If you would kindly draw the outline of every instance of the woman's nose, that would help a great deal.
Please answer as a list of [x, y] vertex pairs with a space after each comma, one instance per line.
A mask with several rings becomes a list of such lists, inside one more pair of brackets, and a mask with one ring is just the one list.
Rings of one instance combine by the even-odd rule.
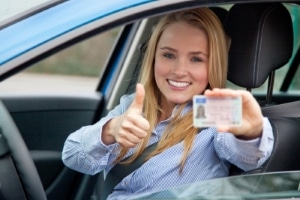
[[174, 64], [174, 66], [172, 72], [178, 76], [183, 76], [187, 74], [187, 63], [182, 59], [178, 59]]

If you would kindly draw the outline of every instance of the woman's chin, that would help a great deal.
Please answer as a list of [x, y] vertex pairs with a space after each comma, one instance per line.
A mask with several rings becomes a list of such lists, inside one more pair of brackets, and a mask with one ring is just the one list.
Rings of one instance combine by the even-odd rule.
[[175, 98], [169, 99], [169, 102], [172, 102], [174, 104], [183, 104], [191, 100], [191, 98], [184, 97], [180, 98], [181, 97], [177, 97]]

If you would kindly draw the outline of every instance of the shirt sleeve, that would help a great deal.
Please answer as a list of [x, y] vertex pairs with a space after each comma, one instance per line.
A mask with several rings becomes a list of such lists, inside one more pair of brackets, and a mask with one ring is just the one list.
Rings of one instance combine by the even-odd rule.
[[101, 119], [100, 121], [93, 125], [85, 126], [74, 132], [69, 135], [65, 142], [62, 153], [62, 160], [65, 165], [74, 170], [78, 171], [82, 173], [93, 175], [100, 172], [106, 168], [110, 160], [114, 159], [111, 155], [118, 144], [106, 145], [101, 141], [102, 129], [105, 124], [111, 119], [124, 113], [132, 102], [133, 95], [126, 95], [121, 98], [119, 105], [109, 112], [107, 116]]
[[251, 140], [245, 140], [237, 139], [233, 134], [229, 133], [216, 133], [214, 141], [215, 148], [217, 153], [221, 159], [224, 159], [240, 168], [245, 171], [253, 170], [259, 167], [264, 164], [271, 154], [273, 149], [274, 141], [273, 131], [270, 123], [268, 118], [263, 117], [263, 129], [262, 136], [258, 138]]

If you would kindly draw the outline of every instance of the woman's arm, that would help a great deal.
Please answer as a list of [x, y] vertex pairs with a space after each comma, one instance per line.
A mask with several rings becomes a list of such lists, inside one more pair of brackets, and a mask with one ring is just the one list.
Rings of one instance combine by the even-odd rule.
[[247, 171], [255, 169], [261, 166], [267, 161], [271, 154], [273, 149], [274, 143], [274, 138], [272, 128], [270, 123], [267, 118], [263, 118], [263, 128], [262, 132], [261, 137], [250, 140], [239, 139], [231, 133], [217, 133], [215, 136], [214, 143], [216, 151], [220, 158], [226, 160], [242, 169], [242, 170]]
[[113, 142], [110, 144], [106, 141], [102, 141], [103, 129], [110, 123], [112, 119], [117, 117], [123, 114], [128, 108], [133, 99], [133, 95], [127, 95], [122, 97], [119, 105], [109, 112], [107, 116], [101, 119], [100, 121], [93, 125], [83, 127], [73, 133], [69, 135], [65, 142], [62, 153], [62, 160], [65, 165], [72, 169], [83, 173], [90, 174], [95, 174], [101, 171], [107, 167], [115, 158], [115, 154], [112, 155], [113, 150], [118, 144]]

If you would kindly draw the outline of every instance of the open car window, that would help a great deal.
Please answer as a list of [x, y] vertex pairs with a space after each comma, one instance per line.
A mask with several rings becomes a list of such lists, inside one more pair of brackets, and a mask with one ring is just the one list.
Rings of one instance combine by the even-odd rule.
[[21, 93], [38, 93], [36, 92], [45, 93], [52, 92], [61, 93], [75, 93], [95, 91], [99, 82], [101, 74], [105, 68], [106, 61], [109, 57], [121, 28], [117, 27], [117, 28], [101, 33], [69, 47], [50, 56], [44, 59], [19, 73], [16, 74], [8, 78], [5, 82], [1, 83], [0, 88], [1, 93], [9, 94], [18, 92]]

